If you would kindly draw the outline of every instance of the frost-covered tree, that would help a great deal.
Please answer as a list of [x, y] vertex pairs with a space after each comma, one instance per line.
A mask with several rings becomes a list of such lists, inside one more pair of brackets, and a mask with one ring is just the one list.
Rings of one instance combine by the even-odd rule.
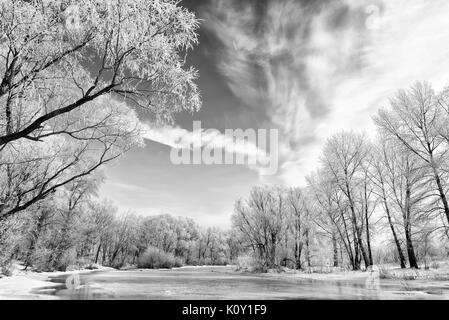
[[343, 196], [342, 203], [345, 207], [342, 211], [346, 214], [349, 221], [353, 228], [354, 240], [355, 269], [360, 268], [358, 258], [360, 253], [367, 267], [373, 264], [370, 253], [368, 232], [369, 228], [368, 213], [363, 208], [368, 201], [362, 199], [360, 191], [365, 188], [366, 176], [366, 172], [364, 165], [369, 155], [369, 150], [366, 138], [365, 136], [351, 132], [341, 132], [334, 135], [328, 139], [324, 147], [322, 159], [323, 168], [331, 178], [329, 182], [334, 185]]
[[278, 265], [277, 256], [278, 245], [282, 240], [287, 228], [287, 216], [286, 201], [283, 194], [284, 190], [279, 187], [261, 186], [263, 187], [255, 187], [251, 190], [249, 199], [244, 200], [240, 200], [236, 202], [232, 219], [233, 227], [241, 233], [247, 245], [251, 248], [262, 264], [262, 268], [272, 268]]
[[445, 138], [447, 130], [447, 119], [446, 105], [442, 104], [444, 95], [438, 95], [428, 83], [418, 83], [408, 90], [400, 90], [391, 101], [391, 108], [387, 109], [381, 109], [374, 120], [380, 132], [385, 134], [386, 138], [396, 141], [407, 150], [415, 155], [425, 166], [429, 168], [434, 181], [433, 188], [440, 201], [440, 205], [434, 207], [433, 211], [441, 211], [449, 223], [449, 206], [447, 198], [447, 180], [448, 146]]
[[0, 219], [27, 208], [46, 197], [60, 187], [91, 173], [103, 164], [113, 160], [133, 146], [142, 144], [141, 127], [135, 109], [146, 111], [153, 121], [173, 121], [173, 114], [183, 110], [194, 111], [200, 108], [200, 96], [195, 81], [197, 74], [195, 69], [186, 67], [184, 54], [196, 44], [198, 23], [193, 13], [180, 6], [177, 0], [130, 0], [114, 1], [88, 0], [78, 1], [56, 0], [0, 0], [0, 187], [2, 191], [0, 202]]

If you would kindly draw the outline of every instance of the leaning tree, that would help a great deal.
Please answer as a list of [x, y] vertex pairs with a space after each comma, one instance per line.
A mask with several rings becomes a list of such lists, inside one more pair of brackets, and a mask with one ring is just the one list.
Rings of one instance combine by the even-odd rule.
[[59, 0], [0, 0], [0, 219], [26, 209], [51, 194], [57, 189], [89, 174], [105, 163], [110, 162], [134, 145], [142, 144], [141, 125], [137, 116], [140, 110], [145, 111], [151, 122], [172, 122], [174, 113], [184, 110], [193, 112], [200, 108], [201, 102], [196, 82], [197, 70], [186, 66], [185, 55], [197, 42], [198, 21], [193, 14], [180, 6], [178, 0], [123, 0], [119, 1], [83, 0], [79, 1]]

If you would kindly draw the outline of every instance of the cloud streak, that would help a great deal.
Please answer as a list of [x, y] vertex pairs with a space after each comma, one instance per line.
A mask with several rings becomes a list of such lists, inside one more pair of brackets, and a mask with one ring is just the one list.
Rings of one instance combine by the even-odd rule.
[[[163, 144], [172, 148], [181, 149], [189, 149], [193, 150], [193, 147], [200, 147], [202, 148], [207, 146], [212, 149], [222, 150], [227, 153], [257, 159], [259, 163], [267, 163], [271, 160], [266, 150], [262, 149], [253, 142], [247, 139], [237, 139], [222, 133], [219, 130], [211, 129], [204, 130], [202, 127], [200, 130], [189, 131], [178, 126], [154, 126], [146, 124], [144, 127], [142, 137], [149, 140]], [[249, 165], [248, 168], [255, 170], [262, 176], [265, 172], [263, 167], [256, 165]]]

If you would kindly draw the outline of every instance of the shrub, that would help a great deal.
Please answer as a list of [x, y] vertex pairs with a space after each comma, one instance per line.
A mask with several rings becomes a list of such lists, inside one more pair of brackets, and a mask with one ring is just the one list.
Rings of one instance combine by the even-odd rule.
[[237, 264], [237, 270], [241, 271], [258, 272], [265, 272], [267, 271], [262, 262], [256, 257], [253, 255], [247, 254], [245, 255], [241, 255], [237, 257], [236, 266]]
[[175, 260], [174, 267], [179, 267], [183, 266], [183, 262], [181, 258], [177, 257], [175, 257]]
[[11, 261], [9, 261], [5, 263], [0, 267], [0, 274], [4, 275], [5, 276], [11, 276], [13, 275], [13, 271], [14, 269], [13, 265]]
[[394, 277], [388, 268], [389, 267], [384, 266], [380, 266], [379, 269], [379, 278], [382, 279], [391, 279]]
[[402, 281], [409, 280], [415, 280], [421, 277], [422, 277], [422, 275], [419, 271], [419, 270], [410, 269], [402, 270], [392, 270], [390, 269], [386, 266], [380, 266], [379, 269], [379, 275], [380, 279], [385, 279], [404, 280]]
[[51, 250], [48, 249], [43, 247], [38, 247], [35, 251], [32, 256], [32, 264], [33, 268], [37, 271], [53, 271], [50, 265], [50, 258]]
[[438, 262], [434, 261], [430, 264], [430, 268], [433, 269], [438, 269], [440, 268], [440, 264]]
[[220, 257], [214, 261], [214, 265], [218, 265], [222, 266], [226, 265], [228, 261], [227, 260], [225, 257]]
[[140, 268], [146, 268], [150, 269], [161, 268], [170, 268], [175, 267], [183, 265], [182, 264], [180, 259], [175, 257], [172, 253], [167, 253], [157, 248], [154, 247], [150, 247], [139, 257], [137, 265]]
[[81, 269], [82, 268], [84, 268], [88, 266], [93, 265], [89, 259], [85, 257], [76, 258], [76, 259], [74, 263], [76, 265]]

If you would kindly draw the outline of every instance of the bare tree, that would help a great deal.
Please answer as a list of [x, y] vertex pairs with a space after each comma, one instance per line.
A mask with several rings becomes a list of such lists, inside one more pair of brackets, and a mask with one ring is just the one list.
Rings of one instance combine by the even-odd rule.
[[[91, 174], [97, 170], [103, 165], [117, 158], [133, 146], [142, 142], [139, 132], [134, 126], [136, 118], [123, 113], [120, 104], [112, 103], [106, 108], [98, 107], [104, 112], [85, 112], [85, 116], [89, 119], [82, 122], [92, 122], [92, 126], [79, 132], [74, 137], [60, 136], [47, 137], [41, 142], [35, 142], [23, 139], [18, 140], [5, 145], [0, 153], [0, 187], [4, 191], [0, 197], [0, 219], [24, 210], [55, 192], [59, 188]], [[96, 118], [100, 114], [109, 118], [97, 126]], [[74, 116], [73, 120], [79, 119]]]
[[59, 199], [64, 199], [60, 205], [54, 218], [53, 224], [57, 230], [54, 234], [54, 238], [50, 247], [51, 252], [48, 258], [47, 266], [51, 270], [56, 269], [64, 272], [68, 264], [62, 260], [64, 256], [70, 249], [75, 248], [76, 240], [77, 228], [81, 227], [79, 220], [82, 214], [82, 209], [89, 199], [97, 190], [99, 178], [90, 175], [89, 179], [80, 179], [66, 185], [64, 189], [60, 191]]
[[260, 258], [265, 268], [272, 268], [277, 265], [276, 260], [276, 250], [286, 227], [286, 215], [285, 204], [282, 193], [282, 189], [278, 188], [260, 187], [254, 187], [251, 192], [250, 197], [245, 202], [237, 201], [232, 219], [234, 227], [241, 232], [249, 243], [253, 250]]
[[[367, 223], [366, 218], [359, 213], [365, 213], [365, 210], [359, 210], [356, 205], [361, 204], [360, 199], [357, 199], [357, 194], [362, 181], [364, 181], [363, 166], [368, 154], [368, 149], [364, 136], [349, 132], [341, 132], [328, 139], [323, 152], [322, 162], [325, 169], [332, 178], [332, 182], [342, 192], [346, 199], [350, 215], [350, 218], [356, 242], [355, 255], [360, 251], [366, 266], [372, 265], [372, 261], [368, 254], [363, 240], [364, 230], [364, 224]], [[341, 206], [340, 210], [345, 210]], [[360, 268], [357, 264], [355, 267]]]
[[311, 174], [306, 178], [315, 202], [316, 213], [313, 217], [313, 221], [324, 234], [332, 239], [332, 246], [334, 266], [338, 266], [338, 242], [342, 246], [346, 252], [349, 261], [353, 269], [356, 270], [360, 268], [360, 260], [358, 252], [358, 243], [356, 235], [353, 231], [352, 222], [348, 213], [347, 208], [343, 199], [344, 195], [332, 182], [333, 180], [332, 176], [322, 170]]
[[445, 111], [442, 107], [441, 101], [432, 89], [430, 85], [426, 83], [418, 83], [408, 91], [400, 91], [395, 98], [391, 100], [391, 110], [380, 110], [377, 116], [373, 119], [381, 132], [391, 139], [395, 139], [427, 166], [430, 168], [437, 193], [443, 208], [436, 206], [435, 209], [443, 211], [449, 223], [449, 207], [446, 195], [447, 189], [445, 181], [447, 180], [444, 169], [444, 164], [447, 159], [447, 153], [449, 150], [445, 142], [443, 127], [448, 127], [443, 121]]
[[180, 55], [197, 43], [196, 31], [198, 23], [194, 16], [175, 1], [108, 1], [103, 3], [93, 0], [85, 0], [79, 5], [67, 5], [66, 1], [35, 1], [15, 0], [0, 2], [0, 172], [2, 195], [0, 201], [0, 220], [23, 210], [44, 199], [62, 186], [89, 175], [102, 165], [115, 159], [134, 145], [142, 144], [141, 127], [133, 107], [142, 108], [152, 116], [154, 121], [172, 121], [172, 114], [181, 110], [194, 111], [200, 108], [200, 97], [195, 81], [198, 73], [192, 68], [185, 68], [185, 61]]
[[109, 247], [108, 264], [111, 266], [120, 267], [124, 265], [126, 259], [129, 255], [129, 253], [134, 254], [133, 245], [136, 241], [137, 234], [136, 233], [137, 218], [135, 215], [128, 213], [124, 213], [119, 219], [115, 221], [115, 224], [113, 228], [112, 239], [110, 240]]
[[396, 149], [389, 148], [384, 155], [385, 159], [385, 165], [387, 177], [386, 181], [391, 191], [391, 196], [394, 204], [393, 209], [396, 208], [402, 217], [402, 222], [404, 230], [408, 259], [411, 268], [418, 268], [418, 264], [413, 243], [413, 226], [416, 226], [417, 220], [425, 214], [427, 219], [433, 211], [435, 203], [431, 202], [427, 210], [423, 208], [424, 204], [429, 204], [425, 202], [428, 198], [433, 196], [431, 188], [429, 188], [429, 176], [426, 174], [428, 169], [415, 154], [396, 147]]
[[92, 233], [92, 244], [95, 249], [95, 251], [93, 260], [94, 264], [99, 262], [100, 254], [101, 251], [110, 236], [112, 229], [115, 217], [117, 210], [110, 201], [97, 202], [91, 201], [88, 206], [88, 212], [86, 224], [89, 228], [89, 232]]
[[388, 174], [392, 171], [388, 169], [392, 166], [391, 161], [391, 150], [387, 145], [384, 140], [380, 139], [375, 147], [371, 163], [372, 171], [371, 179], [376, 187], [374, 191], [378, 196], [380, 198], [384, 208], [390, 230], [391, 230], [394, 242], [400, 262], [401, 268], [406, 268], [406, 263], [405, 256], [403, 252], [399, 236], [395, 227], [395, 223], [391, 206], [391, 193], [389, 181], [392, 181]]
[[305, 230], [309, 227], [306, 221], [308, 214], [305, 207], [307, 205], [302, 193], [299, 188], [292, 188], [287, 190], [287, 197], [286, 201], [290, 216], [291, 222], [291, 229], [293, 234], [294, 244], [294, 254], [295, 266], [298, 270], [302, 268], [301, 261], [301, 256], [305, 240]]
[[[62, 116], [105, 94], [112, 94], [151, 111], [160, 119], [170, 119], [171, 113], [178, 110], [197, 110], [200, 102], [197, 88], [193, 81], [197, 77], [194, 69], [183, 69], [184, 62], [178, 54], [183, 50], [191, 48], [197, 41], [196, 31], [198, 23], [193, 14], [171, 1], [109, 1], [102, 3], [92, 0], [85, 0], [79, 5], [67, 5], [65, 1], [33, 1], [15, 0], [1, 2], [0, 19], [0, 72], [1, 76], [0, 94], [5, 122], [5, 130], [0, 137], [0, 145], [22, 138], [37, 140], [41, 138], [49, 120]], [[17, 103], [26, 100], [31, 111], [27, 115]]]

